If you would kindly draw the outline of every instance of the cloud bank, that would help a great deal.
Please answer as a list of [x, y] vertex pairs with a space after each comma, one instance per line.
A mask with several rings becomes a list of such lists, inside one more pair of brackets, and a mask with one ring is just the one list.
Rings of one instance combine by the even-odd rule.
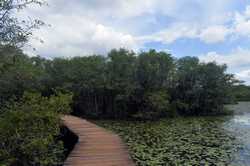
[[[121, 47], [138, 51], [150, 48], [160, 48], [166, 50], [183, 50], [183, 55], [176, 56], [193, 55], [200, 55], [203, 60], [210, 59], [215, 60], [221, 63], [227, 63], [230, 70], [240, 77], [248, 80], [248, 70], [250, 70], [249, 59], [249, 54], [250, 47], [246, 44], [241, 44], [250, 42], [250, 3], [244, 0], [240, 1], [230, 0], [212, 0], [208, 1], [196, 0], [107, 0], [70, 0], [48, 0], [49, 6], [45, 6], [41, 8], [35, 6], [24, 12], [19, 13], [20, 17], [31, 15], [36, 18], [39, 18], [52, 26], [44, 27], [34, 32], [35, 37], [30, 40], [31, 47], [26, 47], [25, 50], [28, 54], [38, 55], [50, 58], [57, 57], [62, 57], [83, 56], [91, 54], [106, 54], [110, 49]], [[42, 43], [35, 38], [42, 39]], [[37, 48], [34, 52], [32, 47]], [[185, 40], [185, 44], [180, 42]]]

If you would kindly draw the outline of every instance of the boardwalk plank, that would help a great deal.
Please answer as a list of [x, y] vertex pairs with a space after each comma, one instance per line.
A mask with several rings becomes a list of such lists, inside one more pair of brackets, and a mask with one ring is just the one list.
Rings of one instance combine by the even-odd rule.
[[73, 150], [68, 157], [63, 166], [136, 166], [130, 157], [126, 147], [121, 140], [120, 137], [86, 120], [73, 116], [67, 115], [62, 118], [65, 125], [74, 133], [78, 136], [78, 141]]

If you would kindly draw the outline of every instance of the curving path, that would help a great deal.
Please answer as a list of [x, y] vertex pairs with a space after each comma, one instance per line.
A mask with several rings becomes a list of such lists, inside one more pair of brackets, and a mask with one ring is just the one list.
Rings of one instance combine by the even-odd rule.
[[80, 118], [68, 115], [62, 118], [65, 125], [74, 133], [78, 136], [78, 141], [73, 150], [68, 157], [63, 166], [133, 166], [135, 165], [130, 157], [126, 147], [118, 136], [92, 123]]

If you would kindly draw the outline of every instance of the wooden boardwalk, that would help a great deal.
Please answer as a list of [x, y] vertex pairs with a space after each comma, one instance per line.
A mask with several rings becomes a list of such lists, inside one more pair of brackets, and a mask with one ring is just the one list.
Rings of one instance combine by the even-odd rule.
[[73, 116], [65, 116], [61, 119], [63, 119], [65, 125], [74, 133], [78, 136], [78, 141], [73, 150], [68, 157], [63, 166], [134, 166], [134, 163], [130, 157], [126, 147], [118, 136], [98, 126], [83, 119], [78, 118]]

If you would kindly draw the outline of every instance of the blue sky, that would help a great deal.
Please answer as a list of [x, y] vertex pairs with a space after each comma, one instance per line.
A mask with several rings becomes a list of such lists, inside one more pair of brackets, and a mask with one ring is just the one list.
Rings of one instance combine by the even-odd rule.
[[[29, 46], [24, 49], [30, 55], [38, 55], [49, 58], [58, 57], [64, 57], [83, 56], [91, 54], [106, 54], [110, 49], [123, 47], [137, 51], [152, 49], [168, 51], [175, 57], [190, 56], [197, 56], [204, 62], [215, 61], [220, 64], [228, 64], [228, 71], [234, 73], [236, 77], [250, 84], [250, 2], [247, 0], [211, 0], [207, 1], [201, 0], [69, 0], [48, 0], [48, 6], [39, 7], [35, 6], [19, 14], [23, 17], [31, 15], [44, 21], [52, 26], [45, 26], [34, 32], [34, 37], [30, 39]], [[44, 43], [39, 42], [37, 38], [42, 39]], [[31, 48], [36, 48], [36, 52]]]

